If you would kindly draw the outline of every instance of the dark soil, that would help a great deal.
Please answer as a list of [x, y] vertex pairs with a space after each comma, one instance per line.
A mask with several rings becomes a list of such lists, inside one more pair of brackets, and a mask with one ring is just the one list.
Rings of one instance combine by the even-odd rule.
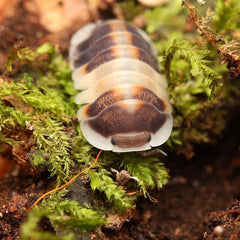
[[[158, 191], [153, 191], [149, 194], [159, 202], [155, 203], [142, 197], [138, 200], [136, 212], [132, 219], [126, 222], [118, 232], [103, 229], [104, 233], [108, 239], [141, 240], [159, 239], [164, 240], [195, 240], [202, 239], [207, 240], [214, 239], [223, 240], [227, 239], [232, 240], [240, 240], [240, 138], [239, 111], [229, 125], [221, 141], [214, 146], [199, 146], [195, 157], [189, 161], [182, 156], [171, 155], [165, 160], [171, 176], [169, 183], [162, 189]], [[11, 156], [0, 156], [5, 160], [4, 164], [12, 167], [5, 167], [7, 173], [0, 181], [0, 239], [17, 239], [20, 234], [20, 225], [26, 218], [24, 211], [36, 198], [46, 191], [48, 183], [28, 177], [10, 160]], [[3, 72], [3, 65], [10, 48], [19, 44], [23, 46], [35, 46], [49, 39], [62, 46], [62, 51], [66, 53], [71, 30], [61, 37], [59, 33], [51, 35], [38, 21], [38, 16], [28, 13], [21, 4], [15, 6], [16, 10], [13, 16], [5, 18], [0, 24], [0, 66], [0, 72]]]
[[15, 166], [15, 168], [10, 174], [6, 174], [4, 178], [0, 179], [0, 187], [1, 191], [0, 198], [0, 239], [12, 240], [18, 239], [21, 231], [20, 228], [21, 223], [26, 219], [27, 215], [26, 208], [37, 199], [35, 198], [38, 197], [45, 192], [48, 187], [48, 183], [42, 180], [34, 182], [32, 178], [28, 177]]
[[4, 18], [0, 26], [0, 40], [1, 38], [0, 45], [0, 75], [4, 69], [4, 64], [6, 63], [7, 57], [11, 48], [29, 47], [33, 47], [37, 46], [44, 37], [46, 35], [47, 31], [44, 27], [39, 24], [38, 20], [38, 16], [28, 13], [23, 7], [20, 2], [15, 8], [14, 12], [14, 16]]

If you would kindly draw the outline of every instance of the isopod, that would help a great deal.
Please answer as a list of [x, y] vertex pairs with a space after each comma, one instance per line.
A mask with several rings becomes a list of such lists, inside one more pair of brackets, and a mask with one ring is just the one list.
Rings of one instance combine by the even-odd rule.
[[90, 144], [99, 149], [119, 152], [144, 151], [163, 144], [169, 137], [173, 128], [172, 108], [169, 102], [169, 98], [167, 90], [167, 82], [163, 75], [160, 74], [160, 69], [156, 55], [156, 51], [146, 33], [121, 20], [108, 20], [95, 23], [91, 23], [79, 29], [72, 37], [69, 50], [70, 64], [73, 69], [72, 77], [74, 82], [74, 87], [81, 91], [76, 97], [76, 103], [82, 105], [77, 114], [80, 123], [81, 131]]

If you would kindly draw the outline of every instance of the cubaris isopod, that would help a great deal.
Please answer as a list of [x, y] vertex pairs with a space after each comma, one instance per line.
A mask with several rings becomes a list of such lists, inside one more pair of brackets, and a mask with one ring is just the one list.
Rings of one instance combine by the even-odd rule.
[[77, 114], [84, 137], [96, 148], [118, 152], [144, 151], [160, 145], [167, 141], [171, 133], [173, 125], [172, 110], [167, 91], [167, 81], [159, 72], [159, 65], [156, 56], [156, 51], [147, 35], [141, 30], [134, 27], [121, 20], [110, 20], [88, 24], [77, 31], [73, 36], [71, 40], [69, 53], [70, 57], [70, 64], [73, 69], [72, 77], [74, 81], [75, 88], [82, 91], [76, 96], [76, 103], [82, 105]]

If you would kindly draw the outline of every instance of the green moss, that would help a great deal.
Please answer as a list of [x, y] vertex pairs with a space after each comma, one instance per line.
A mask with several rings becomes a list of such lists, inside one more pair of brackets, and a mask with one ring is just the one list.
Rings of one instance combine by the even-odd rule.
[[140, 188], [140, 189], [143, 193], [146, 197], [147, 189], [160, 188], [165, 184], [167, 183], [169, 177], [167, 172], [163, 164], [158, 158], [154, 157], [142, 157], [138, 155], [129, 153], [128, 154], [124, 154], [122, 158], [121, 159], [121, 166], [122, 166], [127, 170], [128, 170], [131, 175], [135, 179], [136, 183]]
[[146, 18], [148, 22], [146, 29], [147, 32], [156, 34], [157, 33], [161, 36], [163, 36], [163, 34], [167, 35], [171, 32], [175, 30], [176, 32], [176, 29], [179, 34], [183, 34], [178, 30], [184, 27], [185, 25], [186, 10], [181, 6], [181, 2], [178, 0], [172, 0], [168, 4], [158, 7], [151, 9], [146, 9], [143, 14]]
[[[227, 122], [227, 114], [228, 110], [233, 104], [230, 92], [232, 90], [231, 83], [226, 75], [227, 67], [227, 62], [231, 66], [237, 66], [237, 53], [239, 56], [239, 42], [230, 40], [239, 32], [238, 23], [238, 19], [231, 27], [231, 32], [228, 23], [228, 19], [235, 19], [238, 15], [238, 2], [233, 0], [228, 2], [216, 1], [215, 13], [210, 8], [212, 3], [206, 3], [203, 5], [190, 5], [189, 1], [184, 1], [182, 8], [179, 1], [171, 1], [171, 3], [165, 6], [145, 11], [144, 16], [148, 19], [148, 24], [146, 29], [151, 35], [155, 41], [155, 45], [159, 52], [159, 60], [163, 68], [162, 71], [167, 77], [169, 85], [170, 100], [173, 106], [174, 124], [174, 128], [168, 143], [178, 154], [186, 152], [187, 157], [194, 155], [194, 144], [214, 142], [217, 137], [223, 130]], [[229, 32], [225, 39], [221, 36], [217, 36], [217, 32], [225, 32]], [[204, 41], [199, 34], [194, 28], [195, 23], [197, 28], [208, 41]], [[226, 10], [228, 17], [221, 17]], [[200, 12], [202, 16], [198, 17], [197, 12]], [[187, 16], [188, 9], [191, 15]], [[174, 9], [171, 11], [164, 11], [168, 9]], [[189, 28], [192, 23], [192, 30]], [[188, 25], [186, 25], [186, 16]]]
[[[73, 162], [69, 156], [69, 151], [71, 150], [72, 140], [71, 135], [65, 131], [66, 126], [71, 126], [74, 113], [73, 109], [64, 101], [62, 93], [59, 95], [57, 90], [49, 88], [46, 85], [39, 88], [33, 83], [33, 79], [29, 75], [25, 74], [20, 81], [3, 82], [0, 86], [0, 90], [1, 106], [3, 110], [1, 116], [1, 126], [3, 132], [14, 131], [15, 129], [20, 127], [22, 131], [31, 130], [34, 141], [38, 149], [44, 151], [44, 158], [40, 161], [44, 164], [48, 166], [52, 176], [57, 175], [59, 184], [69, 173], [69, 166]], [[36, 164], [34, 158], [30, 159], [34, 165], [39, 165], [39, 156]], [[11, 103], [12, 107], [5, 106], [6, 101]], [[9, 100], [9, 95], [14, 96], [13, 100]], [[11, 142], [15, 142], [14, 138]]]
[[240, 26], [240, 17], [239, 19], [240, 13], [240, 3], [238, 0], [234, 0], [226, 1], [216, 0], [215, 6], [215, 10], [213, 14], [213, 26], [214, 30], [218, 33], [224, 34], [224, 37], [231, 38], [233, 37], [231, 33], [239, 32]]
[[137, 1], [131, 0], [127, 0], [129, 1], [124, 1], [117, 3], [117, 5], [121, 10], [121, 12], [124, 17], [126, 21], [130, 21], [131, 20], [135, 17], [141, 14], [143, 10], [143, 6], [140, 5], [135, 2]]
[[[22, 235], [21, 239], [24, 240], [28, 240], [32, 238], [44, 240], [50, 240], [48, 239], [58, 240], [60, 239], [56, 234], [44, 231], [36, 231], [36, 228], [38, 228], [40, 221], [43, 217], [47, 217], [49, 215], [48, 210], [49, 209], [34, 209], [28, 214], [29, 221], [22, 225], [21, 232], [22, 230]], [[71, 233], [62, 238], [62, 239], [67, 240], [73, 239], [74, 235]]]
[[89, 176], [91, 180], [91, 188], [94, 190], [99, 190], [100, 192], [104, 192], [109, 202], [113, 204], [114, 208], [121, 211], [126, 211], [126, 210], [134, 207], [134, 205], [130, 198], [128, 198], [125, 190], [119, 188], [116, 184], [111, 177], [112, 173], [111, 173], [105, 169], [103, 169], [96, 171], [90, 170], [89, 172]]

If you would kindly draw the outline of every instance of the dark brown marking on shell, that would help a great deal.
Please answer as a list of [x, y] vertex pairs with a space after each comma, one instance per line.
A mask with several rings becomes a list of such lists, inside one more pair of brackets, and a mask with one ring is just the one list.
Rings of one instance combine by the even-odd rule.
[[91, 46], [100, 38], [105, 35], [110, 33], [111, 31], [111, 29], [109, 25], [107, 24], [103, 25], [101, 25], [93, 29], [92, 33], [89, 37], [89, 38], [79, 44], [78, 44], [77, 48], [77, 52], [83, 52]]
[[113, 32], [101, 38], [90, 46], [84, 51], [79, 53], [77, 57], [76, 56], [75, 67], [79, 67], [87, 63], [88, 62], [97, 55], [103, 51], [116, 45], [131, 45], [143, 50], [148, 54], [150, 58], [154, 59], [154, 57], [151, 53], [150, 46], [143, 39], [140, 35], [135, 34], [127, 32]]
[[95, 69], [99, 66], [106, 62], [110, 61], [116, 58], [117, 58], [117, 53], [118, 52], [114, 51], [115, 47], [111, 48], [110, 48], [102, 52], [90, 61], [86, 66], [86, 70], [88, 73]]
[[[102, 64], [109, 61], [113, 60], [113, 59], [126, 57], [127, 58], [133, 58], [137, 59], [146, 63], [155, 69], [157, 69], [157, 67], [153, 61], [154, 60], [150, 58], [146, 52], [140, 49], [133, 47], [127, 45], [127, 46], [121, 45], [123, 46], [115, 46], [104, 51], [99, 54], [88, 63], [86, 67], [86, 70], [88, 73], [95, 69]], [[76, 63], [78, 65], [77, 60]]]
[[137, 99], [146, 102], [155, 106], [158, 110], [163, 112], [166, 108], [166, 103], [150, 90], [141, 86], [135, 86], [134, 89], [129, 90], [135, 94], [131, 94], [127, 97], [126, 94], [121, 94], [120, 91], [117, 91], [113, 89], [111, 89], [107, 91], [102, 94], [91, 104], [87, 107], [86, 113], [89, 117], [93, 117], [97, 115], [104, 109], [112, 104], [113, 104], [124, 99]]
[[[86, 120], [92, 129], [93, 129], [104, 137], [108, 137], [113, 135], [120, 134], [138, 132], [144, 132], [155, 133], [163, 126], [167, 119], [167, 115], [160, 112], [152, 105], [147, 103], [142, 102], [138, 102], [136, 107], [132, 110], [129, 110], [127, 104], [118, 103], [111, 105], [103, 110], [98, 116], [92, 119]], [[130, 106], [131, 109], [134, 106]]]
[[113, 136], [111, 142], [114, 145], [116, 145], [123, 148], [139, 147], [144, 145], [150, 142], [151, 140], [151, 135], [148, 133], [144, 133], [146, 132], [131, 136], [122, 136], [116, 135], [118, 136]]
[[137, 30], [137, 29], [130, 25], [124, 22], [120, 21], [116, 21], [112, 20], [113, 21], [107, 21], [93, 29], [92, 33], [89, 37], [89, 38], [82, 42], [77, 46], [77, 52], [79, 52], [79, 53], [84, 51], [95, 43], [98, 39], [103, 37], [104, 36], [110, 34], [108, 33], [123, 31], [127, 31], [131, 33], [133, 33], [139, 36], [141, 36], [140, 35]]
[[133, 98], [141, 100], [153, 105], [160, 111], [164, 112], [164, 111], [166, 108], [166, 104], [164, 100], [160, 99], [157, 95], [147, 88], [141, 87], [140, 87], [139, 91], [136, 91], [135, 96], [134, 94]]
[[116, 92], [112, 90], [108, 90], [97, 98], [93, 103], [89, 105], [87, 110], [86, 112], [90, 118], [97, 115], [104, 109], [110, 105], [115, 103], [123, 99], [124, 97], [124, 96], [118, 93], [116, 95]]

